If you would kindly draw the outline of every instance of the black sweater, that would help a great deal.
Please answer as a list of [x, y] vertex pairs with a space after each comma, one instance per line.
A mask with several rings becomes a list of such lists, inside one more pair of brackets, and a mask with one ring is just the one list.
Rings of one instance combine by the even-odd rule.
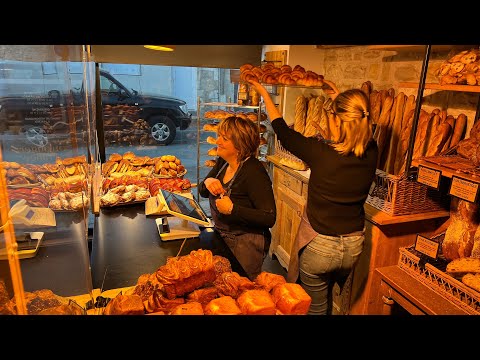
[[[219, 219], [230, 227], [231, 231], [238, 230], [256, 233], [260, 233], [274, 226], [276, 219], [276, 208], [272, 185], [271, 181], [265, 168], [257, 158], [250, 157], [243, 165], [236, 177], [231, 188], [231, 192], [230, 197], [234, 205], [232, 213], [229, 215], [219, 214]], [[216, 161], [216, 165], [211, 169], [205, 178], [215, 177], [220, 169], [226, 162], [219, 156]], [[202, 197], [208, 198], [210, 194], [203, 181], [199, 184], [199, 192]], [[225, 174], [226, 168], [216, 177], [223, 183], [223, 178]], [[215, 201], [216, 197], [210, 196], [210, 206], [215, 208]]]
[[358, 158], [352, 153], [347, 156], [341, 155], [331, 146], [327, 142], [313, 138], [307, 138], [289, 127], [282, 117], [272, 120], [272, 126], [279, 140], [284, 148], [305, 162], [310, 168], [311, 172], [308, 185], [307, 206], [307, 216], [312, 228], [320, 234], [331, 235], [340, 235], [362, 230], [364, 226], [365, 215], [363, 206], [375, 175], [378, 153], [378, 148], [375, 141], [370, 142], [362, 158]]

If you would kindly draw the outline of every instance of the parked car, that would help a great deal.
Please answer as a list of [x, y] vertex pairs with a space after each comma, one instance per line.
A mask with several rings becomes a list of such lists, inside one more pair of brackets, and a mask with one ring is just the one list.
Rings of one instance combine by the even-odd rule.
[[[178, 129], [183, 130], [190, 126], [193, 116], [188, 112], [186, 102], [177, 98], [158, 95], [139, 95], [138, 91], [129, 89], [107, 71], [100, 70], [100, 89], [102, 101], [104, 132], [107, 143], [155, 144], [168, 145], [174, 141]], [[38, 147], [44, 147], [59, 134], [69, 133], [75, 123], [77, 131], [86, 128], [77, 124], [84, 121], [86, 113], [84, 91], [83, 87], [66, 95], [58, 90], [51, 90], [45, 95], [30, 95], [0, 96], [0, 133], [21, 133], [25, 135], [28, 142]]]

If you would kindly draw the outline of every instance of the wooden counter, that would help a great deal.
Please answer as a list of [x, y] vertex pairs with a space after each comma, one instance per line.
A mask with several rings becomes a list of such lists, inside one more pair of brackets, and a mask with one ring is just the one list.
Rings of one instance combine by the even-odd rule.
[[394, 314], [396, 310], [395, 306], [398, 305], [411, 314], [416, 315], [469, 315], [465, 310], [446, 299], [413, 277], [396, 265], [392, 266], [377, 268], [374, 275], [374, 286], [376, 295], [372, 300], [372, 304], [370, 314], [383, 315], [387, 315]]
[[[440, 232], [446, 227], [449, 216], [449, 211], [438, 211], [409, 215], [391, 216], [368, 204], [364, 205], [366, 219], [365, 224], [366, 231], [364, 249], [355, 270], [351, 281], [347, 281], [344, 291], [340, 294], [338, 286], [334, 286], [334, 312], [345, 314], [369, 314], [369, 307], [376, 295], [371, 286], [374, 272], [376, 268], [397, 264], [399, 257], [399, 248], [408, 246], [414, 243], [417, 233], [429, 237]], [[270, 250], [270, 256], [276, 255], [282, 267], [287, 269], [293, 242], [307, 198], [310, 171], [297, 171], [280, 164], [278, 158], [274, 156], [267, 156], [268, 160], [274, 164], [273, 183], [277, 204], [277, 220], [272, 232], [272, 244]]]

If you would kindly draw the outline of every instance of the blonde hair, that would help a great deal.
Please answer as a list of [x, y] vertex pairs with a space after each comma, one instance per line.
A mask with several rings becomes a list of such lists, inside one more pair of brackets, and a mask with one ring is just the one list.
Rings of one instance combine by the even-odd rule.
[[340, 119], [340, 123], [338, 131], [339, 135], [334, 144], [332, 145], [336, 151], [343, 155], [347, 155], [353, 152], [355, 156], [362, 157], [368, 144], [372, 139], [373, 135], [373, 129], [369, 114], [370, 110], [370, 103], [368, 98], [362, 90], [358, 89], [350, 89], [339, 94], [333, 102], [332, 109], [335, 115]]
[[232, 116], [222, 120], [218, 125], [217, 132], [220, 136], [224, 136], [231, 140], [235, 148], [238, 152], [237, 160], [240, 162], [250, 156], [255, 156], [260, 143], [260, 138], [258, 125], [250, 120], [234, 116]]

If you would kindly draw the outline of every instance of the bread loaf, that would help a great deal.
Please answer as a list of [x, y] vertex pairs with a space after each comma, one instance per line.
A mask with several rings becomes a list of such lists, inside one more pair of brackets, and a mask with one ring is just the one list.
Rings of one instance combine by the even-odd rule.
[[253, 289], [244, 291], [237, 299], [237, 303], [243, 315], [276, 315], [276, 309], [275, 304], [271, 296], [268, 291], [261, 289]]
[[208, 287], [195, 290], [187, 295], [187, 301], [194, 301], [200, 303], [204, 306], [210, 302], [212, 300], [218, 297], [218, 290], [213, 286], [209, 287]]
[[256, 278], [254, 282], [265, 290], [269, 292], [277, 285], [286, 283], [286, 279], [281, 275], [276, 274], [264, 271], [262, 271]]
[[204, 311], [204, 315], [238, 315], [243, 314], [237, 303], [231, 296], [223, 296], [212, 300], [205, 306]]
[[206, 124], [203, 126], [203, 130], [206, 131], [217, 132], [217, 129], [218, 125], [216, 124]]
[[480, 273], [474, 274], [470, 273], [463, 275], [462, 279], [461, 279], [464, 284], [472, 288], [478, 292], [480, 292]]
[[316, 133], [316, 129], [314, 125], [317, 116], [320, 116], [320, 108], [318, 108], [316, 97], [311, 97], [308, 101], [307, 110], [307, 114], [306, 118], [304, 136], [309, 137], [314, 136]]
[[455, 277], [461, 277], [468, 273], [480, 274], [480, 259], [476, 258], [468, 257], [464, 257], [462, 258], [454, 259], [447, 264], [446, 271], [449, 274]]
[[443, 148], [445, 143], [450, 136], [452, 131], [452, 129], [449, 123], [445, 121], [439, 125], [436, 134], [431, 141], [425, 156], [432, 156], [440, 154], [440, 153]]
[[275, 286], [272, 291], [272, 297], [277, 309], [283, 314], [287, 315], [291, 314], [296, 315], [304, 315], [308, 313], [312, 299], [300, 285], [295, 283], [283, 283]]
[[218, 292], [222, 296], [230, 296], [236, 299], [243, 291], [255, 288], [255, 284], [246, 277], [241, 277], [238, 273], [234, 272], [226, 272], [221, 274], [214, 280], [214, 285]]
[[202, 305], [198, 302], [189, 302], [187, 303], [178, 305], [171, 310], [170, 315], [204, 315], [204, 313]]
[[302, 95], [299, 95], [296, 100], [295, 113], [294, 130], [302, 134], [303, 134], [305, 130], [306, 112], [307, 106], [307, 102], [306, 98]]
[[204, 165], [208, 167], [214, 167], [216, 165], [216, 161], [214, 160], [205, 160]]
[[394, 174], [399, 174], [403, 172], [406, 160], [406, 156], [410, 142], [411, 131], [415, 112], [415, 109], [410, 109], [408, 116], [404, 117], [404, 121], [402, 124], [402, 129], [397, 149], [397, 154], [395, 158], [394, 170]]
[[166, 264], [157, 269], [156, 274], [158, 281], [162, 284], [168, 299], [172, 299], [183, 296], [185, 294], [202, 287], [214, 281], [216, 276], [213, 264], [213, 256], [210, 250], [199, 249], [191, 251], [188, 255], [177, 257], [172, 257], [168, 258]]
[[108, 303], [104, 311], [104, 315], [143, 315], [145, 312], [144, 306], [141, 297], [137, 295], [125, 295], [119, 294]]
[[471, 256], [475, 235], [480, 221], [479, 216], [479, 205], [475, 203], [471, 203], [456, 197], [452, 197], [450, 207], [450, 223], [445, 233], [445, 237], [442, 244], [442, 250], [444, 257], [448, 260], [452, 260]]
[[417, 130], [414, 147], [414, 151], [411, 159], [417, 159], [423, 156], [423, 152], [425, 148], [425, 142], [430, 121], [433, 120], [432, 116], [427, 112], [422, 109], [421, 108], [418, 123]]

